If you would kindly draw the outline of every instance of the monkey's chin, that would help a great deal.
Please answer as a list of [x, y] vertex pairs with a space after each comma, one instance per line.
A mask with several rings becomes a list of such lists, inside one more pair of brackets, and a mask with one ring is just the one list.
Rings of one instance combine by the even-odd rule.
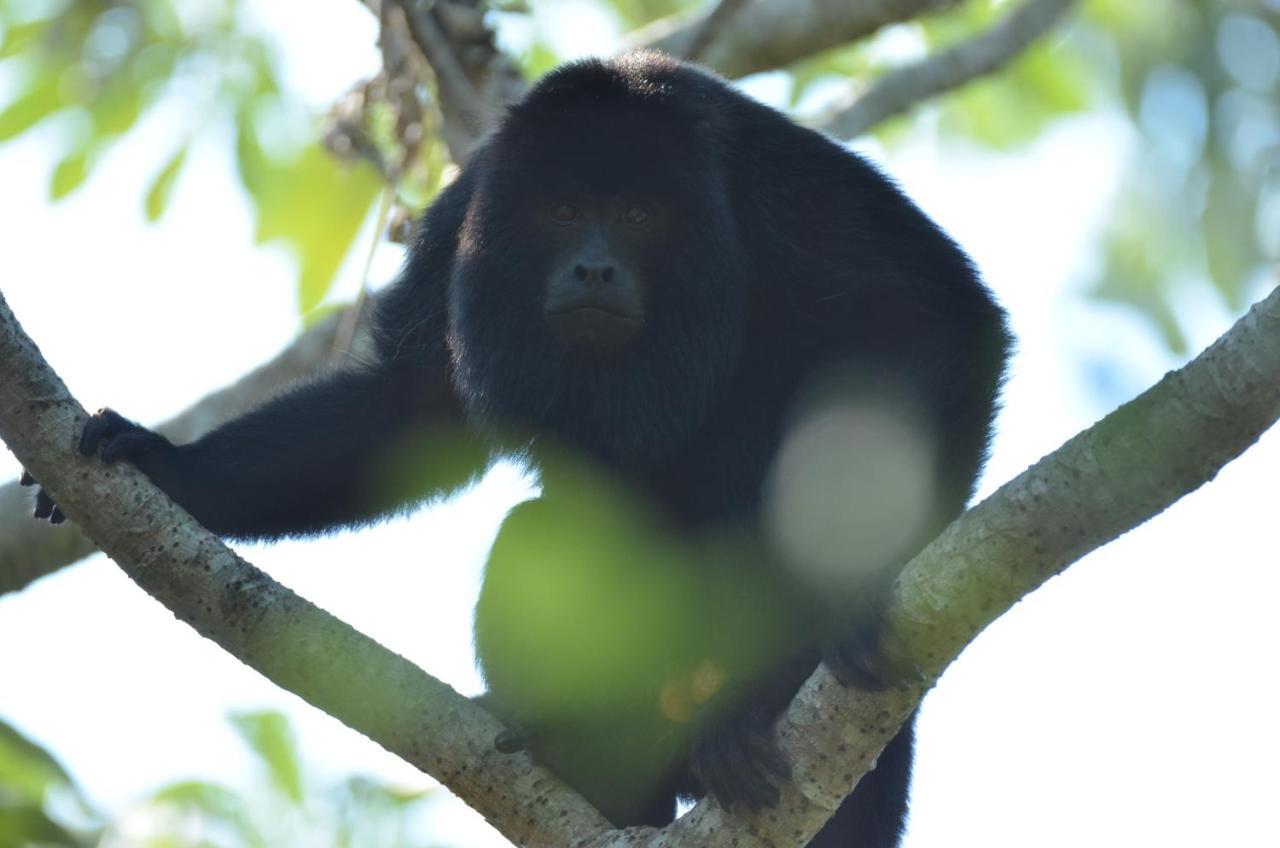
[[568, 347], [606, 352], [619, 350], [633, 340], [645, 323], [643, 318], [619, 313], [592, 306], [584, 306], [557, 312], [546, 312], [546, 318], [549, 330], [557, 340]]

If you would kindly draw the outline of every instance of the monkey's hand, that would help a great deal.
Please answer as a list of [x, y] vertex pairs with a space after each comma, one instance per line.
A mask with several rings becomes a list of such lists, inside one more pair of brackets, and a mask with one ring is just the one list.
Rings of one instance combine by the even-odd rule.
[[[86, 456], [98, 455], [105, 462], [115, 462], [123, 458], [131, 461], [145, 473], [149, 473], [148, 466], [152, 466], [176, 449], [166, 438], [120, 415], [112, 410], [104, 408], [98, 411], [87, 421], [78, 444], [79, 453]], [[48, 519], [51, 524], [61, 524], [65, 519], [65, 515], [42, 486], [37, 492], [33, 516], [39, 519]], [[23, 486], [38, 485], [34, 477], [24, 470], [20, 480]]]
[[777, 783], [790, 777], [790, 767], [776, 744], [771, 721], [757, 710], [749, 710], [718, 718], [697, 733], [691, 751], [691, 774], [704, 792], [713, 796], [726, 809], [741, 807], [753, 811], [777, 805], [780, 796]]
[[923, 672], [911, 663], [895, 655], [887, 646], [886, 627], [883, 613], [867, 610], [853, 618], [853, 625], [843, 627], [826, 642], [823, 651], [823, 662], [842, 685], [868, 691], [881, 691], [923, 676]]

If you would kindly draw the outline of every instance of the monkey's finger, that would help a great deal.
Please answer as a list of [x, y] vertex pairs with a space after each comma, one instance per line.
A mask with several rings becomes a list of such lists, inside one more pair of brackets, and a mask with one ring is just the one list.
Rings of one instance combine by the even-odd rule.
[[37, 493], [35, 507], [33, 513], [34, 518], [45, 519], [50, 517], [55, 507], [54, 503], [48, 494], [43, 489]]
[[507, 729], [499, 733], [495, 738], [494, 743], [495, 749], [501, 753], [508, 754], [524, 751], [526, 743], [522, 735], [514, 731]]
[[35, 479], [29, 472], [24, 469], [21, 474], [19, 481], [21, 486], [30, 486], [36, 483]]
[[66, 519], [64, 513], [55, 504], [49, 517], [49, 520], [52, 525], [57, 525], [63, 523]]
[[110, 411], [103, 408], [89, 418], [82, 431], [79, 446], [79, 452], [85, 456], [91, 456], [97, 453], [101, 441], [111, 427], [111, 422], [109, 417]]

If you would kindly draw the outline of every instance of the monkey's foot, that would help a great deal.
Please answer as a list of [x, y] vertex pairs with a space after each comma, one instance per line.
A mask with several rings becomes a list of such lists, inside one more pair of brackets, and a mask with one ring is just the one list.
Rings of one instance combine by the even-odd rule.
[[771, 721], [753, 711], [721, 718], [698, 733], [691, 754], [691, 773], [703, 791], [713, 796], [724, 808], [731, 809], [739, 806], [753, 811], [776, 805], [779, 799], [778, 782], [789, 777], [791, 769], [776, 744]]

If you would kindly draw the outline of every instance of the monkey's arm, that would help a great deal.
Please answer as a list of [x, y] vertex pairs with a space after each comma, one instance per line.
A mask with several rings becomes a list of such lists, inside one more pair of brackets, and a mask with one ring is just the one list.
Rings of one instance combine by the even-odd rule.
[[[357, 524], [464, 483], [483, 468], [484, 448], [463, 434], [458, 404], [443, 372], [429, 380], [384, 365], [375, 369], [340, 371], [298, 386], [261, 407], [218, 428], [193, 443], [175, 446], [163, 437], [106, 409], [88, 421], [80, 443], [81, 453], [99, 455], [106, 461], [128, 459], [207, 528], [221, 535], [244, 539], [314, 534], [339, 525]], [[36, 516], [49, 517], [56, 509], [46, 493], [39, 494]]]

